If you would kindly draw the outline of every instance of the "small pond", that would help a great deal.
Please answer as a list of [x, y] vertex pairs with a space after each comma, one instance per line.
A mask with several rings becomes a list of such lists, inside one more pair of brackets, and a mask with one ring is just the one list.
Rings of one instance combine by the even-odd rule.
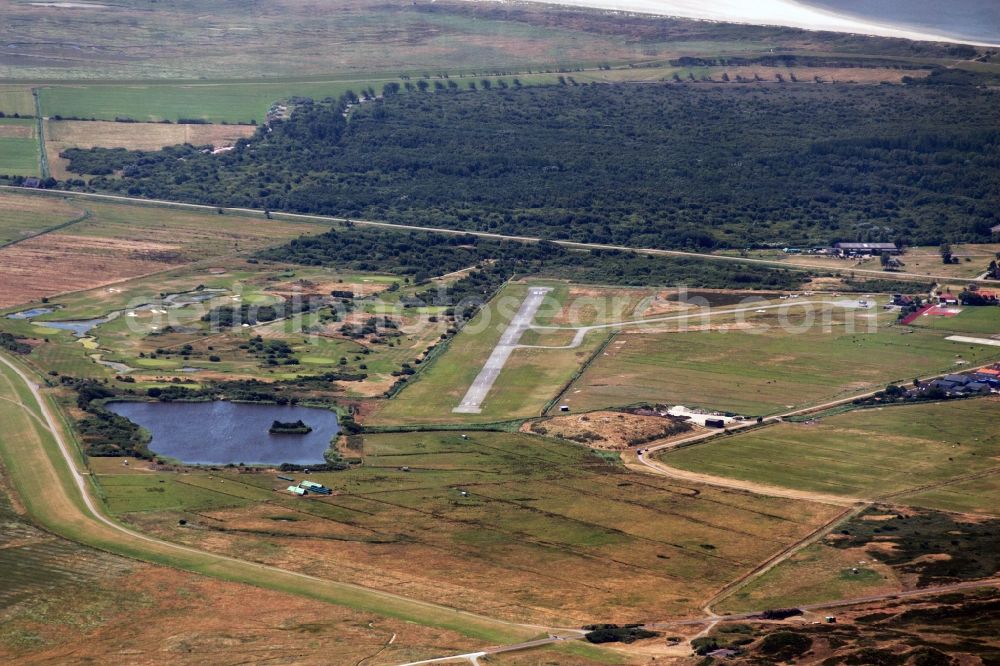
[[81, 338], [87, 336], [92, 329], [100, 325], [108, 322], [116, 318], [120, 313], [116, 312], [104, 317], [86, 320], [64, 321], [47, 321], [35, 322], [37, 325], [54, 329], [71, 331], [77, 337]]
[[[149, 448], [157, 454], [191, 464], [220, 465], [235, 463], [278, 465], [282, 463], [317, 464], [324, 462], [324, 453], [339, 430], [336, 414], [325, 409], [287, 406], [217, 402], [117, 402], [106, 405], [109, 410], [126, 418], [150, 431], [152, 438]], [[273, 421], [292, 422], [300, 420], [314, 429], [306, 435], [288, 434], [271, 435], [268, 431]]]
[[175, 307], [182, 307], [188, 305], [205, 302], [228, 292], [228, 290], [223, 288], [209, 288], [188, 292], [182, 292], [169, 294], [163, 297], [162, 302], [165, 305], [169, 305]]
[[113, 320], [120, 316], [121, 311], [115, 311], [103, 317], [83, 320], [55, 321], [34, 321], [36, 317], [54, 312], [54, 308], [37, 308], [6, 315], [9, 319], [30, 320], [38, 326], [54, 329], [71, 331], [78, 338], [86, 337], [93, 328]]
[[8, 319], [26, 320], [46, 314], [54, 312], [54, 308], [41, 307], [18, 312], [7, 315]]

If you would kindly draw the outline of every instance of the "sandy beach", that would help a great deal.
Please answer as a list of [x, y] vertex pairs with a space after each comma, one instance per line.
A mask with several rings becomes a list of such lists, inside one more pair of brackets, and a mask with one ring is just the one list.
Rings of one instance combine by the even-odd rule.
[[[955, 39], [946, 35], [904, 28], [887, 24], [874, 22], [826, 11], [790, 0], [537, 0], [548, 4], [575, 6], [664, 16], [758, 25], [778, 25], [808, 29], [894, 37], [917, 40], [978, 43]], [[996, 45], [980, 43], [985, 46]]]

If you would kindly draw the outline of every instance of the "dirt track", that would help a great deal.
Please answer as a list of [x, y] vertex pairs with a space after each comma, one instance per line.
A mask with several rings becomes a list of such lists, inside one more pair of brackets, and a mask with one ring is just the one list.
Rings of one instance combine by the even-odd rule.
[[[626, 466], [638, 472], [653, 473], [679, 480], [774, 497], [842, 506], [850, 506], [865, 501], [861, 498], [848, 497], [814, 492], [802, 491], [729, 478], [697, 473], [668, 466], [656, 460], [650, 460], [642, 456], [637, 456], [638, 463], [626, 461]], [[682, 441], [667, 444], [666, 448], [680, 444]], [[716, 433], [708, 433], [697, 437], [707, 437]]]

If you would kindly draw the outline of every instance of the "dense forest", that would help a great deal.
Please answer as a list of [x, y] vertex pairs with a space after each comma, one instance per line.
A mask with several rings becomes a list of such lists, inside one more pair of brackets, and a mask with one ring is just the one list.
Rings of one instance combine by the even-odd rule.
[[385, 98], [344, 111], [347, 100], [302, 104], [289, 120], [275, 122], [227, 153], [214, 156], [188, 145], [147, 153], [115, 149], [67, 150], [72, 172], [100, 175], [89, 181], [92, 189], [192, 202], [374, 218], [395, 222], [645, 247], [710, 249], [720, 247], [826, 244], [840, 240], [936, 244], [945, 241], [985, 241], [1000, 218], [1000, 93], [968, 86], [931, 85], [679, 84], [566, 86], [399, 93], [388, 85]]
[[[723, 262], [682, 257], [661, 257], [614, 250], [583, 251], [567, 249], [551, 242], [529, 243], [490, 240], [464, 234], [456, 235], [410, 231], [398, 231], [352, 225], [349, 229], [332, 229], [323, 234], [295, 239], [285, 245], [260, 252], [259, 258], [300, 264], [403, 275], [419, 283], [432, 277], [475, 266], [480, 268], [451, 287], [446, 304], [454, 304], [466, 298], [487, 296], [500, 283], [516, 275], [534, 275], [572, 280], [576, 282], [637, 286], [641, 285], [686, 286], [696, 288], [795, 289], [806, 279], [806, 273], [733, 262]], [[428, 300], [438, 300], [445, 295], [436, 295]]]

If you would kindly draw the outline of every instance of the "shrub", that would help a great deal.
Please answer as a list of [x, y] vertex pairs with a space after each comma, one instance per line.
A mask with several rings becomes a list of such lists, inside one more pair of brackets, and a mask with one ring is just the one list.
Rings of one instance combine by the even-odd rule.
[[811, 648], [813, 642], [810, 637], [790, 631], [780, 630], [765, 636], [760, 645], [760, 651], [778, 661], [787, 660], [802, 654]]

